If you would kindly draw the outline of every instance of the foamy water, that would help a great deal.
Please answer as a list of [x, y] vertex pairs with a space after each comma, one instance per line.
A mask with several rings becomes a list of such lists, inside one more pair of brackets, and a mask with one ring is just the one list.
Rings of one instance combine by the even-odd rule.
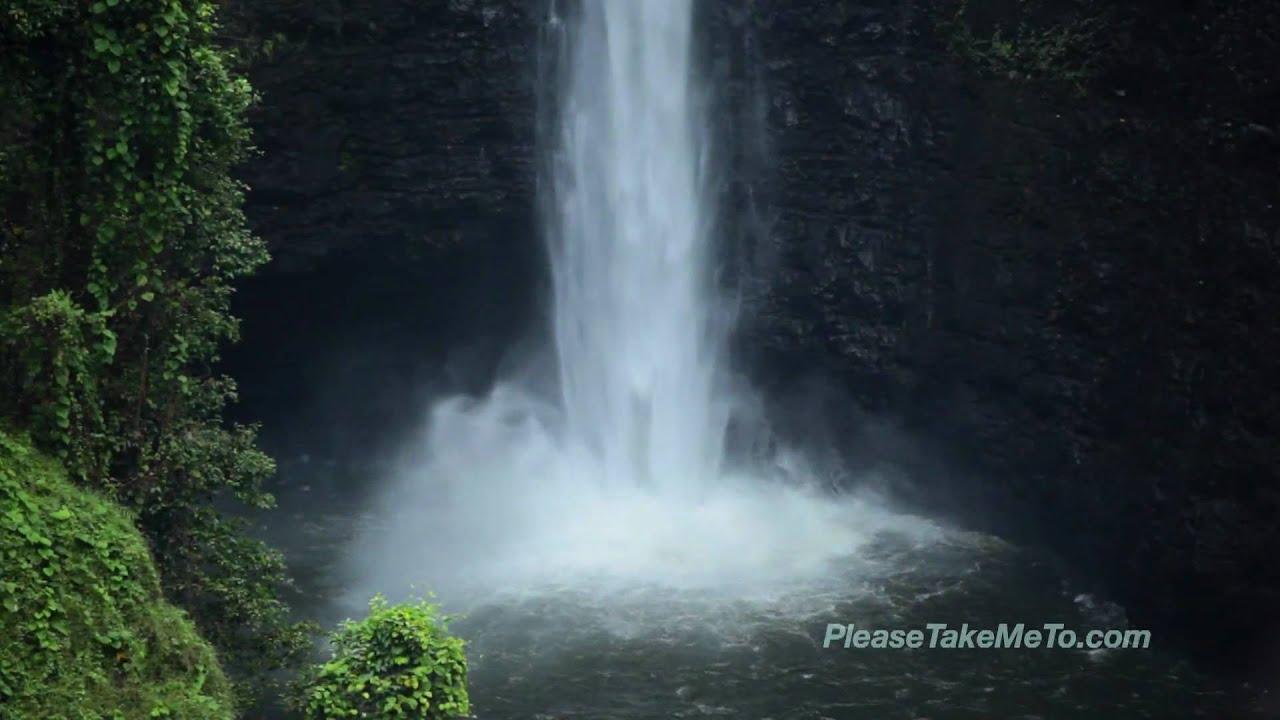
[[359, 589], [404, 590], [409, 584], [472, 603], [480, 597], [574, 587], [605, 593], [633, 587], [714, 593], [735, 600], [775, 597], [780, 589], [840, 574], [865, 544], [890, 533], [924, 544], [944, 534], [930, 521], [887, 513], [875, 498], [854, 494], [835, 496], [795, 479], [796, 466], [759, 468], [754, 475], [722, 475], [696, 495], [674, 499], [648, 487], [599, 482], [608, 467], [587, 449], [569, 444], [557, 431], [555, 408], [504, 385], [487, 398], [471, 401], [456, 399], [436, 406], [423, 442], [424, 454], [407, 462], [370, 514], [370, 522], [353, 549]]

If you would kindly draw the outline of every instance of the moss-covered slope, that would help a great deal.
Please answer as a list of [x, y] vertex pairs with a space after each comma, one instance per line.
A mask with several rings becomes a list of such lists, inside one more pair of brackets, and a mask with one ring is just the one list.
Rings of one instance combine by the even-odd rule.
[[67, 482], [61, 465], [33, 450], [24, 439], [0, 431], [0, 716], [11, 720], [173, 718], [185, 720], [230, 719], [233, 715], [230, 689], [211, 647], [197, 633], [184, 613], [164, 601], [149, 549], [126, 513], [116, 505]]

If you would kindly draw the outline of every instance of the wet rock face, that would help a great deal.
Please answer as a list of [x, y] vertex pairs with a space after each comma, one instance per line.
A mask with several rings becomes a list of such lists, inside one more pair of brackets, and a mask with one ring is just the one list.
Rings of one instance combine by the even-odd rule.
[[[1144, 621], [1178, 628], [1212, 661], [1244, 661], [1278, 636], [1268, 611], [1280, 598], [1280, 499], [1276, 401], [1269, 390], [1280, 378], [1280, 330], [1262, 309], [1280, 306], [1280, 218], [1273, 200], [1277, 149], [1243, 139], [1233, 151], [1199, 150], [1187, 129], [1204, 122], [1196, 112], [1095, 98], [1067, 101], [1007, 82], [977, 79], [948, 57], [933, 23], [938, 4], [867, 0], [802, 4], [757, 1], [751, 21], [766, 68], [767, 130], [773, 173], [764, 190], [772, 205], [771, 262], [757, 269], [743, 345], [758, 351], [756, 371], [781, 393], [811, 373], [859, 407], [893, 422], [913, 441], [908, 448], [858, 441], [855, 462], [915, 465], [909, 499], [1011, 533], [1045, 541], [1106, 582]], [[847, 437], [859, 437], [856, 416], [845, 412]]]
[[[945, 147], [947, 102], [957, 96], [955, 83], [922, 36], [927, 20], [908, 2], [831, 3], [802, 8], [786, 3], [762, 3], [753, 19], [766, 72], [767, 122], [772, 174], [763, 192], [773, 210], [770, 235], [775, 247], [758, 275], [764, 300], [755, 308], [764, 346], [786, 354], [801, 351], [849, 382], [894, 376], [909, 384], [912, 360], [903, 354], [904, 331], [932, 326], [931, 275], [944, 191], [936, 185], [941, 163], [952, 163]], [[860, 401], [875, 411], [889, 406], [889, 396], [860, 391]]]
[[[718, 95], [725, 168], [723, 223], [745, 291], [740, 346], [754, 376], [776, 398], [816, 383], [832, 408], [826, 429], [856, 467], [888, 462], [909, 470], [908, 500], [1022, 537], [1041, 539], [1065, 554], [1133, 610], [1135, 624], [1175, 628], [1215, 660], [1267, 641], [1280, 588], [1275, 384], [1280, 371], [1278, 218], [1274, 206], [1274, 150], [1261, 131], [1229, 193], [1220, 178], [1191, 179], [1197, 159], [1160, 137], [1130, 132], [1106, 120], [1102, 100], [1068, 105], [1002, 82], [976, 79], [948, 57], [934, 28], [936, 4], [909, 0], [744, 1], [699, 4]], [[536, 44], [545, 6], [531, 0], [253, 4], [236, 4], [262, 34], [285, 33], [285, 51], [256, 65], [252, 79], [265, 97], [255, 127], [264, 156], [247, 169], [250, 220], [278, 258], [240, 297], [247, 340], [230, 358], [252, 416], [267, 418], [267, 427], [305, 427], [296, 443], [323, 443], [330, 426], [385, 428], [410, 422], [403, 387], [429, 387], [463, 367], [464, 385], [480, 387], [514, 339], [538, 324], [534, 301], [543, 278], [535, 209]], [[1117, 166], [1133, 176], [1121, 184], [1108, 173]], [[357, 443], [346, 429], [333, 442]]]
[[270, 241], [280, 270], [288, 270], [339, 248], [413, 242], [432, 245], [485, 240], [496, 223], [523, 223], [531, 212], [533, 193], [533, 48], [536, 38], [531, 7], [524, 3], [475, 0], [404, 2], [239, 3], [257, 35], [284, 35], [276, 54], [257, 62], [251, 78], [264, 97], [255, 122], [256, 140], [264, 155], [249, 167], [245, 177], [254, 189], [247, 208], [257, 230]]
[[276, 52], [255, 59], [249, 76], [263, 98], [252, 119], [261, 154], [242, 174], [250, 189], [246, 211], [252, 226], [269, 244], [274, 261], [237, 294], [238, 314], [244, 318], [245, 341], [228, 353], [228, 370], [241, 380], [243, 416], [263, 420], [266, 445], [287, 459], [298, 455], [355, 460], [395, 446], [398, 436], [418, 426], [424, 396], [447, 388], [473, 390], [483, 387], [512, 343], [533, 324], [542, 261], [536, 232], [533, 154], [536, 27], [531, 3], [484, 0], [388, 0], [272, 3], [237, 0], [227, 14], [242, 34], [276, 43]]

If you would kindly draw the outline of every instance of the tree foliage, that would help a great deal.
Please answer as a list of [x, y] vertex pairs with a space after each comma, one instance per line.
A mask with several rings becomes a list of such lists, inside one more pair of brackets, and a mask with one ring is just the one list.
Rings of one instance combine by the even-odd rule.
[[337, 720], [343, 718], [441, 720], [465, 715], [470, 711], [466, 683], [467, 667], [464, 651], [464, 641], [449, 634], [436, 606], [426, 602], [390, 605], [380, 596], [371, 600], [369, 617], [361, 621], [345, 621], [332, 638], [334, 653], [331, 660], [315, 668], [303, 684], [299, 706], [308, 720]]
[[267, 261], [264, 244], [248, 232], [242, 212], [243, 189], [231, 171], [252, 150], [244, 116], [255, 97], [246, 80], [231, 71], [234, 58], [215, 43], [215, 5], [207, 0], [12, 0], [0, 12], [0, 217], [0, 416], [31, 430], [34, 441], [60, 458], [76, 481], [106, 490], [131, 510], [152, 544], [167, 594], [189, 610], [241, 679], [256, 679], [297, 659], [308, 645], [304, 628], [289, 623], [278, 593], [285, 579], [281, 557], [245, 534], [212, 504], [223, 496], [260, 509], [273, 503], [260, 484], [273, 470], [272, 461], [254, 447], [254, 428], [225, 426], [221, 409], [236, 397], [234, 383], [214, 371], [219, 345], [236, 339], [239, 326], [228, 310], [234, 281]]

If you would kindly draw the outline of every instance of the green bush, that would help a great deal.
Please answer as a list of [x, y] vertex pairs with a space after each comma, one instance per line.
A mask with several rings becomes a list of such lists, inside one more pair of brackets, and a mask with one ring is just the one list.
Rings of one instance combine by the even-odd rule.
[[157, 573], [145, 541], [122, 508], [70, 483], [60, 463], [35, 451], [26, 440], [0, 432], [0, 715], [9, 720], [123, 720], [137, 718], [181, 718], [185, 720], [229, 720], [233, 715], [232, 691], [213, 652], [183, 612], [164, 601]]
[[445, 620], [434, 605], [425, 601], [391, 606], [379, 595], [370, 602], [370, 615], [363, 621], [344, 621], [332, 638], [334, 654], [331, 660], [317, 667], [304, 682], [299, 703], [307, 720], [335, 720], [339, 718], [408, 718], [431, 720], [466, 715], [470, 710], [466, 684], [467, 666], [464, 651], [464, 641], [448, 633]]

